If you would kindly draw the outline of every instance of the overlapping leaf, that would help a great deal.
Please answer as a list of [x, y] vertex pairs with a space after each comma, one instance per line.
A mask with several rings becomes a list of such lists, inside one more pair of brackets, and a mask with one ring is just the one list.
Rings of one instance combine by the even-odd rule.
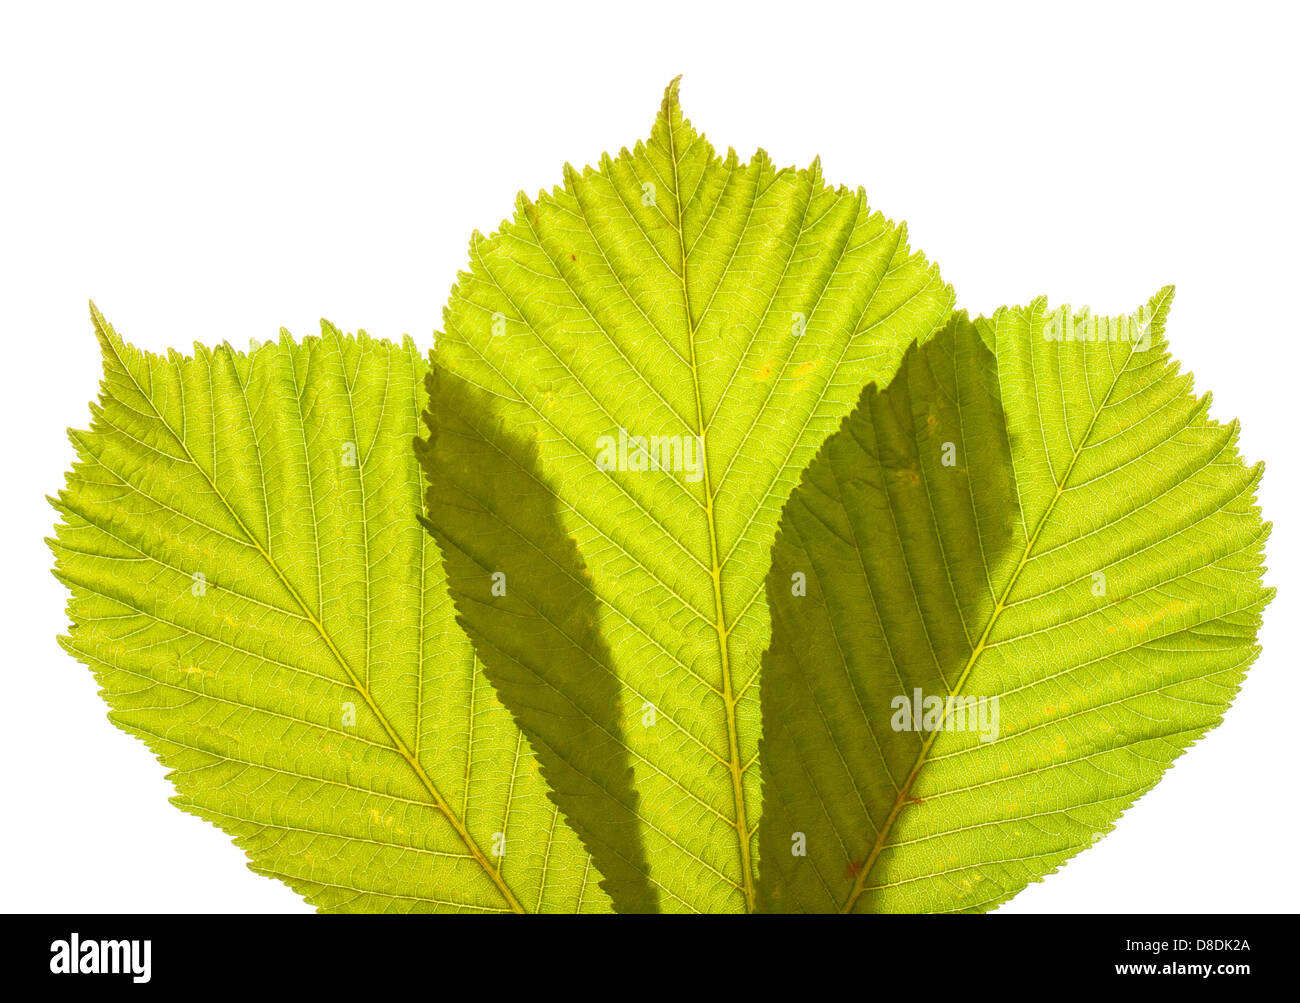
[[1190, 743], [1217, 723], [1256, 653], [1265, 526], [1232, 427], [1215, 424], [1165, 353], [1166, 289], [1133, 318], [1096, 320], [1034, 303], [970, 323], [933, 267], [858, 192], [825, 187], [818, 168], [775, 170], [765, 154], [720, 157], [682, 116], [673, 82], [647, 142], [577, 173], [471, 246], [471, 265], [453, 291], [432, 367], [403, 346], [324, 329], [323, 338], [162, 358], [127, 347], [95, 312], [106, 377], [90, 431], [72, 433], [80, 458], [57, 502], [56, 574], [71, 588], [69, 651], [94, 669], [118, 726], [143, 738], [171, 770], [180, 806], [226, 829], [262, 871], [329, 911], [985, 911], [1097, 840]]
[[1253, 498], [1261, 467], [1247, 468], [1236, 451], [1237, 425], [1218, 425], [1169, 360], [1162, 331], [1173, 291], [1165, 289], [1132, 318], [1103, 320], [1048, 310], [1043, 300], [971, 323], [961, 314], [931, 343], [912, 351], [889, 389], [873, 388], [809, 467], [783, 514], [768, 585], [774, 633], [762, 674], [764, 722], [761, 902], [767, 909], [821, 911], [980, 911], [994, 907], [1099, 838], [1193, 741], [1217, 724], [1255, 655], [1259, 615], [1273, 593], [1260, 584], [1266, 532]]
[[104, 358], [104, 388], [89, 431], [71, 433], [80, 458], [55, 504], [64, 519], [52, 541], [59, 576], [72, 591], [67, 649], [94, 670], [117, 726], [144, 739], [171, 771], [179, 805], [230, 832], [260, 873], [280, 878], [323, 911], [588, 911], [609, 908], [590, 858], [547, 796], [527, 741], [492, 692], [463, 633], [456, 627], [436, 548], [417, 522], [421, 479], [410, 445], [424, 401], [425, 364], [408, 338], [400, 347], [323, 326], [323, 336], [295, 346], [286, 335], [245, 355], [226, 347], [163, 358], [129, 348], [95, 312]]
[[430, 477], [428, 517], [446, 558], [450, 588], [490, 678], [536, 747], [556, 800], [588, 845], [619, 909], [737, 911], [753, 907], [758, 807], [758, 666], [770, 632], [763, 586], [780, 507], [819, 445], [853, 406], [864, 383], [889, 379], [909, 344], [927, 339], [947, 318], [952, 294], [932, 267], [906, 246], [905, 231], [868, 209], [863, 193], [825, 187], [818, 168], [776, 170], [761, 151], [746, 165], [731, 151], [721, 158], [682, 115], [673, 83], [647, 142], [581, 172], [566, 167], [564, 187], [533, 201], [520, 197], [515, 217], [490, 239], [474, 235], [469, 273], [462, 274], [445, 311], [423, 460]]

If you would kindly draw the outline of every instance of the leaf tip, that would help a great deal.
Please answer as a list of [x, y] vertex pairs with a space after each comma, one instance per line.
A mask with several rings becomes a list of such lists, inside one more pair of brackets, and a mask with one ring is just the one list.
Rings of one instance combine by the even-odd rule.
[[1153, 327], [1158, 324], [1163, 328], [1163, 323], [1169, 312], [1175, 295], [1175, 286], [1171, 284], [1165, 284], [1147, 301], [1152, 314], [1151, 323]]
[[116, 355], [123, 344], [122, 340], [92, 300], [88, 301], [91, 319], [98, 341], [105, 356], [111, 354]]
[[670, 131], [685, 120], [681, 110], [680, 97], [680, 87], [681, 75], [679, 74], [671, 80], [665, 89], [659, 113], [659, 118]]

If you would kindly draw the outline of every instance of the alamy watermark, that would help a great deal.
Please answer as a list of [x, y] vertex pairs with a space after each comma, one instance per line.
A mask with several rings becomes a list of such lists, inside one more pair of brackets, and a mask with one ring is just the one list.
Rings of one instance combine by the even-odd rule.
[[617, 436], [603, 435], [598, 438], [596, 464], [599, 470], [640, 471], [667, 471], [683, 473], [686, 482], [697, 483], [703, 478], [703, 437], [691, 435], [653, 436], [630, 435], [626, 429], [620, 428]]
[[1108, 341], [1131, 342], [1133, 352], [1146, 352], [1151, 346], [1151, 330], [1153, 314], [1149, 307], [1144, 305], [1130, 315], [1115, 317], [1094, 317], [1088, 307], [1081, 308], [1077, 315], [1064, 306], [1058, 307], [1056, 311], [1048, 316], [1044, 330], [1044, 339], [1048, 341], [1068, 341], [1101, 342]]
[[950, 695], [944, 696], [933, 695], [924, 696], [922, 690], [917, 687], [910, 696], [901, 693], [890, 701], [895, 712], [891, 718], [891, 728], [897, 732], [978, 731], [980, 742], [993, 742], [999, 738], [999, 696], [983, 697]]
[[51, 942], [49, 970], [54, 974], [91, 974], [130, 975], [134, 983], [149, 983], [151, 976], [151, 940], [107, 940], [83, 939], [74, 931], [67, 940], [60, 939]]

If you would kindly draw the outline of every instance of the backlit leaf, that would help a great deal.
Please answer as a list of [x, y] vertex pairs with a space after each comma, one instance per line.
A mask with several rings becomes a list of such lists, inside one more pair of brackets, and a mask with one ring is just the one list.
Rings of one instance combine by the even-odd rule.
[[953, 297], [933, 266], [907, 248], [905, 230], [868, 208], [864, 192], [825, 186], [819, 167], [777, 170], [762, 150], [742, 164], [733, 150], [721, 157], [681, 114], [675, 81], [668, 89], [648, 142], [581, 171], [566, 167], [563, 188], [517, 203], [517, 213], [493, 237], [473, 236], [470, 267], [453, 290], [439, 335], [424, 463], [429, 475], [428, 518], [446, 556], [449, 586], [490, 678], [536, 748], [556, 799], [592, 853], [620, 910], [743, 911], [753, 907], [758, 815], [759, 662], [770, 632], [763, 586], [780, 509], [804, 465], [856, 402], [863, 384], [891, 377], [909, 344], [926, 339], [946, 321]]
[[1236, 451], [1237, 427], [1215, 423], [1168, 356], [1163, 331], [1173, 290], [1165, 289], [1125, 322], [1049, 311], [1043, 299], [972, 323], [960, 313], [938, 337], [911, 353], [887, 390], [872, 388], [804, 474], [783, 515], [768, 583], [774, 633], [762, 674], [764, 721], [761, 903], [767, 909], [797, 911], [982, 911], [994, 907], [1100, 838], [1186, 748], [1218, 723], [1254, 657], [1260, 614], [1273, 592], [1260, 584], [1265, 526], [1253, 499], [1262, 467], [1246, 467]]
[[169, 769], [179, 806], [222, 827], [250, 857], [253, 870], [281, 879], [322, 911], [587, 911], [609, 908], [590, 858], [547, 796], [528, 742], [496, 699], [454, 617], [435, 546], [417, 522], [421, 478], [410, 446], [424, 401], [425, 363], [408, 338], [400, 347], [323, 325], [323, 335], [296, 345], [286, 335], [245, 355], [226, 346], [161, 357], [131, 348], [94, 312], [104, 356], [104, 381], [90, 430], [71, 433], [79, 457], [57, 502], [56, 574], [72, 591], [67, 649], [94, 670], [117, 726], [143, 739]]

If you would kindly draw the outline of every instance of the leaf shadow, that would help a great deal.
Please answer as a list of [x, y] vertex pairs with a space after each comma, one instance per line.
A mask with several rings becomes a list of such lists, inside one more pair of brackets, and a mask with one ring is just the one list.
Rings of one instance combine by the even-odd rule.
[[[1019, 510], [1009, 434], [999, 391], [996, 357], [961, 310], [928, 343], [911, 345], [890, 384], [865, 386], [855, 409], [823, 444], [784, 507], [766, 585], [773, 633], [763, 658], [760, 695], [765, 729], [760, 752], [764, 797], [760, 834], [760, 903], [763, 911], [885, 911], [895, 884], [872, 880], [893, 863], [892, 837], [900, 819], [925, 808], [915, 784], [929, 752], [931, 731], [915, 726], [911, 711], [898, 723], [898, 699], [909, 708], [923, 697], [943, 700], [943, 718], [933, 726], [952, 731], [953, 699], [971, 696], [966, 671], [985, 640], [967, 626], [987, 623], [1016, 563]], [[855, 708], [855, 715], [828, 720], [824, 707]], [[792, 576], [805, 576], [807, 593], [791, 591]], [[806, 834], [803, 852], [792, 853], [792, 837]], [[973, 744], [981, 739], [971, 732], [959, 740]]]
[[534, 748], [553, 801], [583, 841], [604, 878], [602, 884], [619, 912], [658, 912], [658, 901], [641, 832], [630, 755], [623, 731], [620, 687], [607, 641], [600, 631], [599, 609], [584, 559], [563, 521], [556, 495], [543, 475], [535, 441], [508, 427], [486, 392], [439, 366], [435, 358], [426, 376], [428, 439], [415, 439], [415, 449], [425, 476], [425, 525], [439, 545], [458, 621], [471, 640], [488, 678]]

